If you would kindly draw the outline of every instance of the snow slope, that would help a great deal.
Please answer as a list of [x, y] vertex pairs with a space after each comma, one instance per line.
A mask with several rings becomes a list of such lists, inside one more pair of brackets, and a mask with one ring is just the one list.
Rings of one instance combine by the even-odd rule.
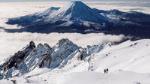
[[[149, 77], [150, 79], [149, 56], [149, 50], [150, 40], [148, 39], [140, 39], [142, 40], [134, 41], [127, 41], [117, 45], [106, 45], [101, 52], [95, 53], [91, 56], [91, 57], [88, 63], [88, 60], [86, 60], [90, 58], [85, 59], [85, 61], [79, 61], [76, 57], [79, 55], [78, 53], [74, 56], [75, 58], [71, 59], [67, 64], [66, 66], [60, 69], [56, 68], [55, 70], [51, 70], [47, 68], [41, 68], [43, 69], [36, 68], [32, 71], [22, 76], [10, 78], [11, 79], [6, 79], [0, 80], [0, 84], [12, 84], [15, 79], [18, 84], [68, 84], [72, 83], [79, 84], [87, 83], [92, 84], [102, 84], [100, 83], [107, 84], [150, 84]], [[65, 38], [69, 38], [72, 42], [80, 46], [85, 47], [88, 45], [100, 44], [105, 43], [117, 42], [121, 40], [123, 36], [110, 35], [98, 34], [80, 34], [76, 33], [74, 34], [66, 33], [68, 34], [58, 33], [47, 34], [31, 33], [11, 33], [1, 32], [0, 35], [0, 44], [4, 44], [0, 46], [0, 60], [1, 62], [12, 55], [23, 47], [28, 44], [29, 41], [33, 40], [37, 43], [35, 44], [42, 43], [47, 43], [52, 46], [54, 46], [58, 41], [59, 40], [65, 37]], [[12, 7], [12, 3], [0, 3], [2, 8], [0, 10], [1, 11], [0, 18], [4, 18], [0, 20], [3, 23], [4, 23], [6, 19], [12, 17], [16, 16], [20, 16], [23, 14], [25, 15], [35, 11], [39, 11], [40, 8], [42, 10], [49, 7], [49, 4], [45, 3], [41, 3], [37, 6], [36, 4], [28, 3], [18, 4], [22, 6], [16, 6], [16, 5]], [[122, 8], [125, 10], [137, 10], [147, 12], [149, 11], [143, 11], [145, 10], [149, 10], [149, 8], [135, 7], [119, 6], [115, 6], [111, 4], [102, 4], [100, 5], [96, 3], [96, 4], [91, 3], [90, 5], [93, 7], [99, 7], [99, 9]], [[104, 74], [103, 71], [106, 68], [110, 69], [109, 70], [108, 74]], [[30, 5], [29, 8], [25, 5]], [[2, 24], [2, 26], [5, 26], [6, 24]], [[20, 9], [18, 10], [14, 9], [16, 8]], [[11, 10], [11, 14], [9, 14], [10, 12]], [[38, 9], [35, 8], [38, 7]]]
[[109, 74], [104, 74], [96, 72], [76, 72], [78, 73], [73, 73], [65, 75], [63, 75], [65, 76], [61, 78], [64, 79], [63, 81], [59, 80], [61, 81], [57, 84], [61, 83], [59, 84], [71, 84], [69, 83], [76, 84], [102, 84], [100, 83], [105, 84], [148, 84], [150, 83], [148, 75], [144, 74], [139, 74], [131, 72], [116, 72]]
[[[135, 41], [131, 41], [129, 40], [122, 43], [113, 45], [111, 44], [105, 44], [101, 50], [92, 54], [84, 59], [85, 60], [79, 60], [78, 57], [79, 55], [80, 57], [80, 53], [78, 53], [71, 59], [62, 67], [57, 67], [53, 70], [46, 68], [38, 68], [38, 67], [28, 73], [18, 77], [18, 76], [11, 78], [8, 80], [1, 80], [0, 83], [7, 82], [9, 83], [12, 80], [17, 80], [15, 81], [21, 84], [29, 84], [27, 83], [36, 84], [34, 83], [43, 84], [67, 84], [71, 83], [76, 84], [84, 84], [82, 83], [92, 84], [90, 83], [97, 84], [101, 83], [108, 84], [121, 84], [119, 83], [126, 84], [150, 84], [149, 77], [150, 70], [149, 65], [149, 55], [150, 53], [148, 51], [150, 47], [150, 40], [148, 39], [143, 39], [141, 40]], [[104, 73], [104, 69], [105, 69], [108, 68], [108, 73]], [[22, 79], [22, 82], [18, 81]]]

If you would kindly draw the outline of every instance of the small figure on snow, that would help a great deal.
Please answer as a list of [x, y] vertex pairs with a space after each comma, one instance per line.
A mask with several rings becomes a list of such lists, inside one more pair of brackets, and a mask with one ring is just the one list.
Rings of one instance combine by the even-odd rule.
[[105, 70], [104, 68], [104, 73], [108, 73], [109, 69], [107, 67]]

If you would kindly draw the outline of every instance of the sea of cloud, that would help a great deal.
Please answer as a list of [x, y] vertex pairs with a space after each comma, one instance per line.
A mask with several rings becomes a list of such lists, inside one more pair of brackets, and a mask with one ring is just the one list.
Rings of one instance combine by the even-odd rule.
[[[47, 43], [52, 46], [56, 44], [58, 41], [59, 40], [63, 38], [67, 38], [69, 39], [80, 46], [84, 47], [88, 45], [92, 45], [97, 44], [104, 42], [117, 41], [119, 41], [125, 36], [121, 35], [117, 36], [113, 35], [106, 35], [101, 33], [97, 34], [85, 34], [71, 33], [73, 34], [65, 33], [53, 33], [49, 34], [31, 33], [10, 33], [4, 32], [1, 28], [0, 31], [0, 61], [1, 61], [14, 54], [14, 52], [15, 52], [22, 48], [29, 43], [29, 41], [33, 40], [34, 41], [37, 43]], [[64, 6], [67, 2], [1, 2], [0, 5], [0, 27], [5, 28], [11, 29], [14, 28], [20, 28], [16, 25], [8, 25], [5, 23], [8, 19], [9, 18], [21, 16], [34, 13], [36, 12], [43, 11], [48, 8], [53, 6], [60, 7]], [[95, 8], [106, 10], [117, 9], [124, 11], [129, 11], [134, 10], [143, 12], [150, 13], [150, 11], [149, 7], [137, 5], [135, 6], [128, 5], [121, 3], [117, 3], [95, 2], [86, 2], [90, 7]]]

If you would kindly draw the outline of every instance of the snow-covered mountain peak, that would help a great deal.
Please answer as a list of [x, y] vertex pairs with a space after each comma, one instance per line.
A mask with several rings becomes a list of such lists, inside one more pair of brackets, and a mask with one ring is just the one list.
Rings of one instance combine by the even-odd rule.
[[119, 34], [123, 34], [127, 36], [131, 36], [143, 38], [147, 38], [150, 37], [149, 29], [150, 25], [150, 15], [138, 12], [133, 11], [131, 12], [123, 12], [116, 9], [112, 10], [101, 10], [94, 8], [92, 8], [86, 4], [81, 1], [73, 1], [66, 4], [65, 3], [64, 7], [51, 7], [45, 11], [43, 12], [32, 14], [14, 18], [10, 18], [6, 23], [9, 24], [14, 25], [16, 24], [22, 28], [16, 29], [9, 29], [1, 28], [5, 31], [8, 32], [28, 32], [47, 33], [55, 32], [64, 33], [94, 33], [103, 32], [109, 34], [114, 34], [118, 35]]
[[66, 21], [67, 19], [67, 21], [70, 20], [78, 22], [83, 21], [87, 21], [97, 23], [101, 23], [106, 21], [106, 18], [98, 13], [98, 12], [95, 11], [91, 8], [82, 2], [80, 1], [73, 1], [69, 3], [65, 6], [59, 9], [58, 11], [54, 12], [53, 13], [51, 16], [52, 19], [56, 21], [61, 19]]
[[76, 8], [81, 9], [85, 8], [86, 9], [90, 9], [87, 5], [80, 1], [73, 1], [68, 4], [68, 8], [72, 8], [72, 10], [76, 10]]
[[66, 44], [73, 44], [70, 40], [66, 39], [63, 39], [59, 40], [60, 41], [56, 44], [59, 46]]

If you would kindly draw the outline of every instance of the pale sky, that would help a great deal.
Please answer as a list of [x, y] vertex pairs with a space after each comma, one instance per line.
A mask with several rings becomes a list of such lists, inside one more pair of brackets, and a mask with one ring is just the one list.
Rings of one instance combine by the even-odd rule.
[[[0, 1], [5, 2], [12, 2], [17, 1], [21, 2], [22, 1], [73, 1], [71, 0], [0, 0]], [[140, 1], [144, 2], [142, 1], [150, 2], [150, 0], [82, 0], [85, 1], [133, 1], [131, 2], [135, 1], [138, 2], [136, 1], [142, 2]]]

